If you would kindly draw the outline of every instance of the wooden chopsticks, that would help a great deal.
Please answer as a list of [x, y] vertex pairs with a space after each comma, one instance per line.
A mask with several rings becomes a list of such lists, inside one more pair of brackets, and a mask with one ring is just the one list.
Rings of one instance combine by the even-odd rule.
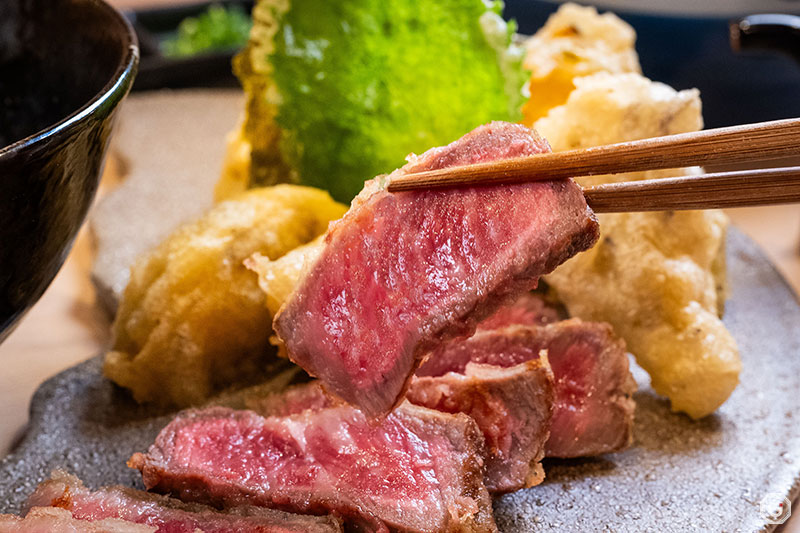
[[603, 213], [726, 208], [800, 202], [800, 166], [769, 169], [713, 173], [679, 177], [614, 183], [585, 188], [583, 192], [590, 207], [596, 212]]
[[[393, 178], [388, 187], [389, 192], [420, 189], [473, 186], [514, 183], [570, 177], [672, 168], [718, 163], [733, 164], [772, 160], [800, 154], [800, 119], [786, 119], [640, 140], [578, 150], [573, 150], [409, 174]], [[800, 171], [800, 167], [709, 174], [604, 185], [585, 189], [586, 198], [595, 210], [601, 212], [729, 207], [800, 201]]]

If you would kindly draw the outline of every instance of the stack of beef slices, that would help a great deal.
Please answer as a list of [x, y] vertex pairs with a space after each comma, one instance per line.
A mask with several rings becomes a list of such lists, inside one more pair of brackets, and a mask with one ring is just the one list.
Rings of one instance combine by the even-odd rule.
[[93, 491], [86, 488], [80, 480], [63, 472], [53, 472], [52, 478], [42, 483], [28, 500], [28, 510], [24, 518], [0, 514], [0, 531], [27, 533], [41, 532], [56, 533], [76, 532], [131, 533], [158, 532], [164, 533], [229, 532], [321, 533], [342, 532], [342, 523], [334, 518], [293, 514], [249, 505], [232, 507], [223, 511], [199, 504], [187, 503], [164, 496], [122, 487], [111, 487]]
[[[141, 470], [146, 488], [199, 505], [208, 505], [236, 518], [253, 516], [252, 506], [268, 508], [287, 523], [300, 515], [314, 515], [314, 527], [364, 531], [496, 531], [490, 496], [533, 486], [543, 480], [542, 457], [578, 457], [620, 450], [630, 443], [634, 404], [631, 397], [634, 387], [623, 345], [607, 325], [565, 319], [534, 292], [540, 276], [596, 242], [600, 229], [578, 186], [570, 180], [532, 182], [521, 185], [389, 193], [384, 186], [396, 174], [535, 154], [549, 150], [547, 142], [531, 130], [516, 124], [494, 123], [481, 127], [448, 146], [430, 150], [390, 176], [369, 181], [347, 214], [327, 231], [325, 247], [273, 323], [291, 359], [318, 379], [273, 395], [248, 398], [249, 411], [216, 407], [182, 412], [161, 433], [147, 453], [135, 453], [128, 465]], [[153, 504], [163, 514], [175, 506], [163, 502]], [[52, 498], [51, 505], [80, 513]]]

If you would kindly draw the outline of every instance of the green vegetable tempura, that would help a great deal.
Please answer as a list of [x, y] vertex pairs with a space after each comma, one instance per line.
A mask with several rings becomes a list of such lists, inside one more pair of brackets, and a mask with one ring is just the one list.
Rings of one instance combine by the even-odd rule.
[[479, 125], [492, 120], [518, 120], [523, 78], [518, 55], [509, 53], [512, 29], [498, 16], [503, 4], [478, 0], [344, 0], [324, 3], [313, 0], [260, 0], [254, 11], [254, 27], [248, 48], [237, 59], [236, 68], [248, 95], [245, 137], [251, 146], [251, 185], [297, 180], [329, 190], [339, 201], [348, 201], [362, 189], [364, 180], [401, 166], [408, 152], [420, 153], [428, 148], [449, 143]]
[[201, 52], [221, 50], [239, 49], [246, 44], [251, 26], [251, 19], [239, 6], [231, 6], [227, 8], [213, 3], [201, 16], [185, 18], [179, 25], [177, 34], [174, 38], [166, 40], [161, 44], [162, 53], [166, 56], [177, 57], [191, 56]]

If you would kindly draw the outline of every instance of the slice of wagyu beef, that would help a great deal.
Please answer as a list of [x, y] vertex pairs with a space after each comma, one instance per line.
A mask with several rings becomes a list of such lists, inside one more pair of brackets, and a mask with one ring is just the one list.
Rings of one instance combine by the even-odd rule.
[[[544, 325], [513, 325], [493, 330], [480, 330], [471, 338], [452, 342], [442, 347], [418, 369], [416, 379], [465, 373], [470, 365], [492, 365], [508, 368], [540, 358], [542, 354], [546, 355], [554, 377], [555, 405], [545, 449], [545, 456], [564, 458], [584, 457], [614, 452], [625, 448], [631, 443], [635, 405], [632, 395], [636, 389], [636, 384], [630, 372], [624, 341], [616, 336], [609, 324], [570, 319]], [[429, 407], [430, 403], [417, 401]]]
[[88, 522], [74, 518], [69, 511], [61, 508], [51, 507], [35, 507], [30, 509], [24, 517], [7, 514], [0, 514], [0, 533], [156, 533], [155, 527], [138, 524], [116, 519], [105, 519], [92, 522]]
[[264, 395], [259, 393], [246, 395], [244, 401], [246, 407], [265, 417], [272, 416], [289, 416], [302, 413], [306, 411], [320, 411], [324, 409], [345, 405], [342, 401], [326, 392], [317, 379], [312, 381], [292, 386], [282, 391]]
[[252, 411], [212, 408], [183, 412], [164, 428], [147, 454], [135, 454], [128, 463], [142, 472], [144, 484], [148, 489], [215, 506], [258, 505], [290, 512], [336, 515], [348, 525], [363, 529], [420, 532], [461, 531], [496, 532], [489, 492], [483, 483], [483, 439], [474, 421], [465, 415], [451, 415], [404, 403], [380, 421], [369, 420], [360, 410], [348, 405], [321, 407], [313, 405], [296, 415], [263, 417]]
[[84, 527], [88, 527], [87, 522], [95, 523], [109, 519], [119, 519], [128, 522], [151, 526], [156, 533], [193, 533], [202, 532], [225, 533], [252, 532], [275, 533], [333, 533], [342, 531], [341, 523], [332, 517], [293, 514], [259, 507], [243, 506], [223, 511], [195, 503], [187, 503], [174, 499], [125, 487], [108, 487], [94, 491], [87, 489], [79, 479], [63, 472], [55, 472], [52, 477], [39, 485], [27, 502], [30, 507], [52, 507], [68, 510], [74, 520], [84, 520]]
[[567, 318], [566, 311], [547, 301], [544, 295], [533, 292], [526, 292], [521, 294], [517, 298], [502, 306], [494, 313], [477, 324], [477, 331], [493, 330], [512, 325], [544, 325], [560, 321]]
[[411, 403], [450, 413], [465, 413], [475, 420], [485, 439], [485, 471], [484, 482], [491, 493], [505, 493], [537, 485], [544, 480], [544, 471], [540, 462], [545, 457], [545, 445], [548, 439], [555, 404], [554, 377], [545, 356], [508, 367], [468, 363], [462, 372], [449, 372], [440, 376], [420, 376], [413, 379], [406, 396]]
[[477, 323], [510, 298], [536, 286], [539, 278], [573, 255], [594, 245], [600, 228], [578, 185], [569, 179], [516, 184], [389, 193], [384, 187], [395, 177], [406, 173], [525, 156], [550, 151], [546, 140], [522, 125], [496, 122], [480, 127], [451, 144], [409, 158], [409, 163], [392, 174], [370, 180], [342, 219], [330, 225], [323, 250], [274, 320], [274, 327], [293, 361], [321, 380], [329, 391], [373, 417], [386, 414], [401, 401], [414, 372], [426, 354], [448, 339], [471, 335]]
[[[554, 378], [545, 356], [508, 368], [497, 366], [468, 363], [463, 373], [450, 372], [436, 377], [414, 377], [406, 398], [413, 404], [448, 413], [464, 413], [474, 420], [484, 436], [484, 482], [490, 493], [504, 493], [539, 484], [544, 478], [544, 471], [540, 463], [550, 431], [550, 422], [554, 408]], [[256, 394], [245, 398], [245, 405], [263, 416], [285, 416], [311, 410], [317, 411], [338, 405], [343, 402], [325, 392], [318, 380], [292, 387], [282, 392], [265, 395]]]

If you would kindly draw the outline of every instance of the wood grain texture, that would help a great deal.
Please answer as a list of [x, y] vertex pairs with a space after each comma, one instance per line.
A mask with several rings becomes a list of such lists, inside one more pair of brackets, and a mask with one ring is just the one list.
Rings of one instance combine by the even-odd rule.
[[419, 189], [474, 186], [504, 183], [518, 183], [538, 180], [672, 168], [711, 164], [738, 164], [756, 161], [768, 161], [798, 155], [800, 151], [800, 118], [774, 121], [665, 136], [583, 149], [557, 152], [499, 161], [414, 173], [393, 178], [387, 188], [391, 192]]
[[800, 202], [800, 167], [780, 168], [725, 172], [626, 182], [604, 184], [584, 189], [584, 194], [590, 207], [596, 212], [603, 213], [642, 211], [686, 210], [728, 208], [779, 204]]

